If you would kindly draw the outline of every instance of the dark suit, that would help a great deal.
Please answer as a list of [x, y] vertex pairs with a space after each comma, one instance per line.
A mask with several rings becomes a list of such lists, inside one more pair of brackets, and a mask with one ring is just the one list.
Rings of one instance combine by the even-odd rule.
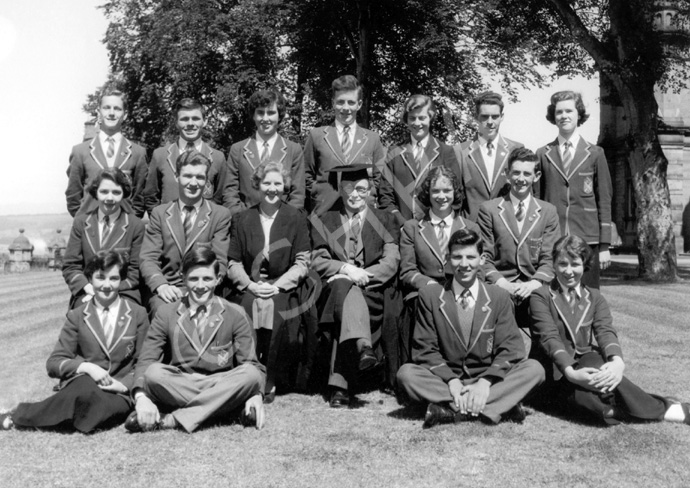
[[68, 312], [66, 322], [61, 331], [57, 343], [46, 364], [49, 376], [61, 379], [60, 390], [56, 394], [38, 403], [20, 403], [12, 417], [17, 426], [47, 428], [69, 424], [77, 430], [87, 433], [99, 427], [110, 427], [124, 421], [132, 406], [128, 395], [116, 394], [102, 391], [91, 377], [76, 371], [83, 362], [93, 363], [108, 372], [110, 376], [128, 388], [132, 388], [134, 367], [149, 324], [145, 310], [132, 302], [122, 298], [111, 344], [107, 342], [98, 312], [92, 301]]
[[[260, 158], [262, 148], [257, 147], [256, 138], [248, 138], [231, 146], [228, 162], [228, 175], [224, 192], [224, 200], [233, 215], [238, 213], [261, 202], [263, 198], [260, 192], [252, 186], [252, 175], [261, 162]], [[305, 180], [304, 155], [300, 145], [278, 135], [268, 161], [281, 162], [286, 169], [290, 171], [292, 182], [291, 187], [285, 189], [283, 201], [296, 208], [300, 209], [304, 207], [305, 193]]]
[[[146, 209], [150, 215], [154, 208], [159, 205], [179, 199], [179, 187], [176, 172], [176, 163], [180, 150], [177, 143], [173, 143], [166, 146], [157, 148], [154, 152], [149, 167], [145, 191], [145, 201]], [[202, 141], [200, 153], [210, 159], [212, 163], [207, 175], [207, 182], [204, 191], [204, 198], [209, 199], [219, 205], [223, 205], [223, 193], [227, 178], [227, 171], [225, 158], [222, 152], [211, 147], [206, 143]]]
[[612, 318], [608, 304], [599, 290], [581, 286], [582, 295], [576, 307], [572, 311], [560, 288], [558, 281], [554, 279], [552, 283], [543, 286], [531, 295], [530, 302], [533, 319], [533, 329], [538, 340], [546, 354], [556, 367], [553, 373], [554, 380], [560, 380], [561, 394], [571, 403], [583, 408], [600, 419], [605, 409], [615, 404], [633, 418], [648, 420], [662, 420], [669, 403], [667, 399], [646, 393], [625, 377], [613, 393], [605, 395], [579, 387], [569, 382], [564, 376], [566, 368], [594, 367], [598, 369], [612, 356], [623, 357], [622, 351], [617, 334], [612, 324]]
[[[84, 142], [73, 147], [67, 172], [68, 178], [68, 185], [66, 191], [67, 210], [74, 217], [81, 208], [87, 209], [92, 206], [93, 198], [84, 191], [86, 185], [104, 169], [108, 167], [104, 150], [101, 146], [99, 138], [97, 134], [91, 141]], [[144, 148], [122, 137], [118, 152], [115, 156], [114, 167], [123, 171], [130, 179], [132, 187], [132, 194], [129, 198], [135, 215], [140, 218], [144, 216], [145, 208], [144, 193], [148, 169], [146, 155]]]
[[214, 251], [220, 264], [220, 274], [224, 275], [226, 271], [229, 240], [230, 214], [229, 210], [204, 199], [197, 215], [189, 243], [185, 238], [179, 200], [157, 206], [152, 212], [142, 246], [140, 264], [140, 273], [150, 291], [154, 293], [159, 286], [167, 284], [179, 287], [184, 283], [180, 272], [183, 259], [186, 253], [195, 246], [208, 246]]
[[160, 307], [149, 329], [135, 372], [134, 388], [142, 388], [158, 404], [173, 411], [174, 418], [187, 432], [192, 432], [211, 416], [222, 417], [242, 406], [246, 400], [263, 391], [265, 379], [265, 369], [257, 360], [255, 352], [255, 335], [242, 308], [214, 296], [207, 306], [208, 313], [205, 332], [201, 338], [191, 317], [186, 298]]
[[459, 163], [461, 180], [465, 191], [465, 198], [462, 209], [463, 216], [476, 222], [480, 205], [484, 202], [509, 193], [505, 171], [508, 156], [513, 149], [523, 147], [521, 143], [510, 140], [499, 135], [494, 142], [496, 147], [496, 158], [493, 173], [489, 175], [481, 153], [479, 141], [476, 137], [472, 141], [467, 141], [455, 146], [455, 154]]
[[72, 306], [79, 306], [80, 300], [84, 295], [83, 289], [89, 282], [83, 272], [85, 266], [100, 250], [112, 250], [122, 253], [127, 253], [129, 263], [127, 277], [121, 282], [119, 293], [141, 304], [141, 298], [139, 290], [139, 262], [141, 248], [145, 231], [145, 225], [137, 218], [130, 214], [123, 208], [120, 214], [113, 224], [113, 228], [104, 246], [100, 246], [100, 239], [98, 217], [98, 210], [78, 215], [74, 220], [64, 257], [64, 262], [62, 270], [63, 276], [72, 294]]
[[338, 166], [350, 164], [373, 164], [374, 168], [369, 176], [374, 178], [374, 187], [378, 186], [378, 181], [380, 177], [377, 166], [384, 157], [385, 153], [378, 134], [358, 126], [352, 137], [352, 147], [349, 160], [345, 160], [335, 124], [312, 129], [307, 138], [304, 149], [304, 157], [307, 199], [305, 203], [307, 210], [320, 215], [332, 207], [339, 196], [337, 188], [337, 176], [326, 171]]
[[432, 168], [438, 166], [444, 166], [452, 171], [457, 175], [459, 172], [458, 163], [452, 148], [434, 137], [430, 136], [427, 145], [418, 165], [414, 158], [414, 148], [410, 143], [389, 149], [385, 162], [381, 169], [381, 178], [379, 188], [379, 209], [391, 211], [395, 216], [400, 227], [409, 219], [421, 219], [428, 208], [421, 204], [416, 197], [422, 183]]
[[500, 421], [501, 415], [509, 410], [544, 380], [544, 370], [535, 360], [525, 360], [525, 351], [522, 338], [514, 320], [510, 295], [502, 289], [479, 282], [479, 293], [475, 303], [470, 336], [465, 338], [461, 327], [451, 280], [444, 286], [433, 284], [420, 290], [412, 353], [413, 363], [404, 364], [398, 373], [398, 381], [413, 400], [436, 403], [451, 402], [452, 398], [447, 383], [456, 377], [464, 384], [472, 384], [482, 377], [493, 384], [483, 414], [494, 423]]
[[484, 254], [486, 258], [485, 273], [487, 282], [494, 284], [502, 277], [510, 281], [528, 281], [534, 279], [549, 282], [554, 276], [552, 261], [552, 247], [560, 235], [556, 209], [550, 204], [531, 197], [521, 232], [518, 232], [518, 226], [510, 196], [506, 196], [483, 203], [480, 207], [478, 221], [484, 243]]

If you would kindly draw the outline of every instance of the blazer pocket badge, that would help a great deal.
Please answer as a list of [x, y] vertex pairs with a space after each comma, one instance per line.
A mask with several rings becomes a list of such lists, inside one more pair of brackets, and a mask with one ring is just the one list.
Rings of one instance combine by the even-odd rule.
[[588, 194], [588, 195], [593, 193], [593, 177], [591, 176], [586, 176], [583, 181], [583, 190], [584, 194]]
[[486, 353], [488, 354], [492, 353], [493, 349], [493, 346], [494, 338], [492, 334], [488, 339], [487, 342]]
[[219, 367], [223, 367], [227, 365], [230, 357], [230, 352], [226, 350], [222, 350], [218, 352], [217, 363]]
[[204, 188], [203, 195], [204, 199], [211, 199], [213, 196], [214, 188], [213, 183], [209, 182], [207, 182]]
[[530, 257], [531, 261], [538, 261], [543, 242], [542, 238], [534, 239], [530, 237], [527, 241]]
[[133, 339], [128, 345], [126, 349], [126, 352], [125, 357], [128, 358], [132, 357], [134, 355], [135, 347], [135, 342]]

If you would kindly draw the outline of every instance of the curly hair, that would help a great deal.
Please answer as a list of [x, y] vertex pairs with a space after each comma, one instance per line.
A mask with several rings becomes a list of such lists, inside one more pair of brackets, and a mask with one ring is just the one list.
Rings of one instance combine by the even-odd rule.
[[432, 99], [425, 95], [412, 95], [403, 103], [403, 112], [401, 118], [403, 124], [407, 124], [408, 115], [411, 111], [427, 107], [430, 120], [430, 123], [435, 120], [437, 113], [437, 109]]
[[103, 180], [106, 179], [111, 181], [122, 189], [124, 199], [129, 198], [132, 192], [132, 190], [130, 178], [119, 169], [109, 167], [100, 172], [88, 183], [87, 190], [88, 194], [97, 200], [97, 195], [98, 189]]
[[578, 127], [588, 120], [590, 115], [587, 113], [581, 94], [570, 90], [560, 91], [555, 93], [551, 96], [550, 103], [547, 108], [546, 120], [555, 125], [556, 124], [555, 117], [555, 111], [557, 103], [563, 101], [572, 100], [575, 102], [575, 106], [578, 113], [578, 118], [577, 125]]
[[249, 99], [247, 105], [247, 111], [249, 119], [252, 120], [256, 109], [269, 106], [275, 102], [278, 113], [280, 122], [284, 119], [286, 111], [286, 102], [281, 92], [274, 89], [264, 89], [254, 92]]
[[194, 166], [201, 165], [206, 165], [206, 172], [207, 176], [212, 163], [211, 163], [210, 159], [205, 156], [199, 152], [195, 150], [181, 152], [176, 161], [176, 174], [179, 175], [181, 170], [183, 166], [190, 165]]
[[578, 258], [581, 259], [585, 270], [590, 270], [593, 255], [590, 245], [582, 238], [576, 235], [569, 235], [560, 238], [553, 246], [552, 257], [555, 269], [556, 262], [561, 255], [565, 254], [572, 259]]
[[252, 174], [251, 184], [255, 190], [259, 190], [260, 184], [263, 180], [266, 174], [270, 172], [277, 172], [282, 176], [285, 190], [286, 191], [291, 188], [292, 178], [289, 170], [282, 163], [269, 160], [259, 165]]
[[431, 169], [422, 183], [417, 198], [425, 207], [431, 207], [431, 188], [437, 180], [443, 177], [448, 179], [452, 183], [454, 197], [453, 202], [453, 207], [458, 207], [462, 204], [463, 198], [463, 194], [460, 182], [453, 171], [444, 166], [436, 166]]
[[129, 265], [129, 257], [126, 253], [122, 253], [112, 250], [101, 250], [87, 262], [83, 272], [86, 278], [90, 281], [92, 277], [96, 272], [101, 271], [105, 272], [114, 266], [118, 266], [119, 276], [121, 280], [126, 279]]

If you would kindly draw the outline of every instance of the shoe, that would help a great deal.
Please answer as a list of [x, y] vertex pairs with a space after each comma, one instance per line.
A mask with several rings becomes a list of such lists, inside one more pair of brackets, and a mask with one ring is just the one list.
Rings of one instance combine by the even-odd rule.
[[456, 422], [456, 413], [451, 410], [451, 409], [440, 404], [430, 403], [427, 408], [422, 428], [427, 429], [439, 424], [452, 423]]
[[0, 413], [0, 430], [12, 430], [14, 427], [14, 423], [12, 419], [12, 412], [7, 412], [3, 413]]
[[350, 403], [350, 398], [346, 391], [339, 389], [335, 389], [331, 394], [329, 404], [331, 408], [344, 408], [349, 407]]
[[620, 411], [615, 407], [611, 406], [612, 407], [606, 407], [602, 413], [602, 418], [605, 423], [609, 425], [617, 425], [621, 423], [619, 419], [620, 419], [621, 415]]
[[276, 393], [276, 387], [274, 386], [271, 390], [270, 392], [265, 392], [263, 398], [263, 402], [264, 404], [268, 404], [272, 403], [275, 399]]
[[370, 369], [376, 366], [378, 360], [373, 350], [370, 346], [365, 346], [360, 353], [358, 367], [360, 371], [365, 371]]
[[503, 414], [502, 420], [522, 424], [527, 416], [527, 414], [524, 408], [519, 401], [515, 406], [510, 409], [510, 410]]
[[256, 427], [257, 420], [256, 417], [256, 412], [253, 406], [248, 414], [243, 408], [240, 418], [240, 423], [245, 427]]
[[134, 411], [129, 414], [124, 424], [125, 429], [130, 432], [134, 433], [138, 433], [143, 431], [143, 430], [138, 422], [137, 413], [138, 412]]

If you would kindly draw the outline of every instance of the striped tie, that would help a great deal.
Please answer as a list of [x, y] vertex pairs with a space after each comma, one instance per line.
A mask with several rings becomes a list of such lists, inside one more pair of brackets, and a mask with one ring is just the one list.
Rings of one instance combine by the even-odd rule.
[[342, 149], [344, 159], [347, 164], [351, 164], [349, 160], [352, 147], [352, 142], [350, 138], [350, 126], [346, 126], [343, 128]]
[[105, 244], [111, 232], [110, 223], [110, 219], [108, 215], [105, 215], [103, 221], [103, 227], [101, 237], [101, 249], [105, 248]]
[[445, 221], [441, 220], [436, 226], [436, 232], [439, 245], [441, 252], [445, 259], [447, 252], [448, 239], [445, 230], [446, 225]]
[[185, 149], [185, 152], [190, 152], [194, 150], [195, 150], [195, 144], [192, 142], [187, 142]]
[[112, 342], [114, 333], [114, 327], [110, 320], [109, 309], [108, 307], [104, 307], [103, 314], [101, 318], [101, 323], [106, 341], [106, 345], [109, 347]]
[[353, 216], [350, 231], [350, 250], [349, 257], [351, 262], [354, 263], [356, 258], [357, 252], [357, 246], [361, 228], [360, 215], [361, 214], [357, 213]]
[[563, 159], [562, 157], [564, 171], [567, 174], [573, 158], [573, 155], [571, 150], [572, 144], [570, 141], [566, 141], [563, 145], [564, 149], [563, 150]]
[[195, 211], [195, 206], [185, 206], [184, 209], [185, 213], [184, 224], [185, 241], [188, 242], [192, 231], [192, 223]]
[[261, 154], [260, 161], [261, 163], [265, 163], [268, 160], [269, 156], [269, 146], [268, 142], [264, 142], [263, 145], [263, 149]]
[[113, 157], [115, 153], [114, 140], [112, 137], [109, 137], [105, 140], [109, 143], [108, 144], [106, 155], [108, 159], [114, 158]]
[[491, 141], [490, 141], [488, 142], [487, 143], [487, 154], [488, 156], [492, 156], [492, 152], [494, 148], [494, 147]]

